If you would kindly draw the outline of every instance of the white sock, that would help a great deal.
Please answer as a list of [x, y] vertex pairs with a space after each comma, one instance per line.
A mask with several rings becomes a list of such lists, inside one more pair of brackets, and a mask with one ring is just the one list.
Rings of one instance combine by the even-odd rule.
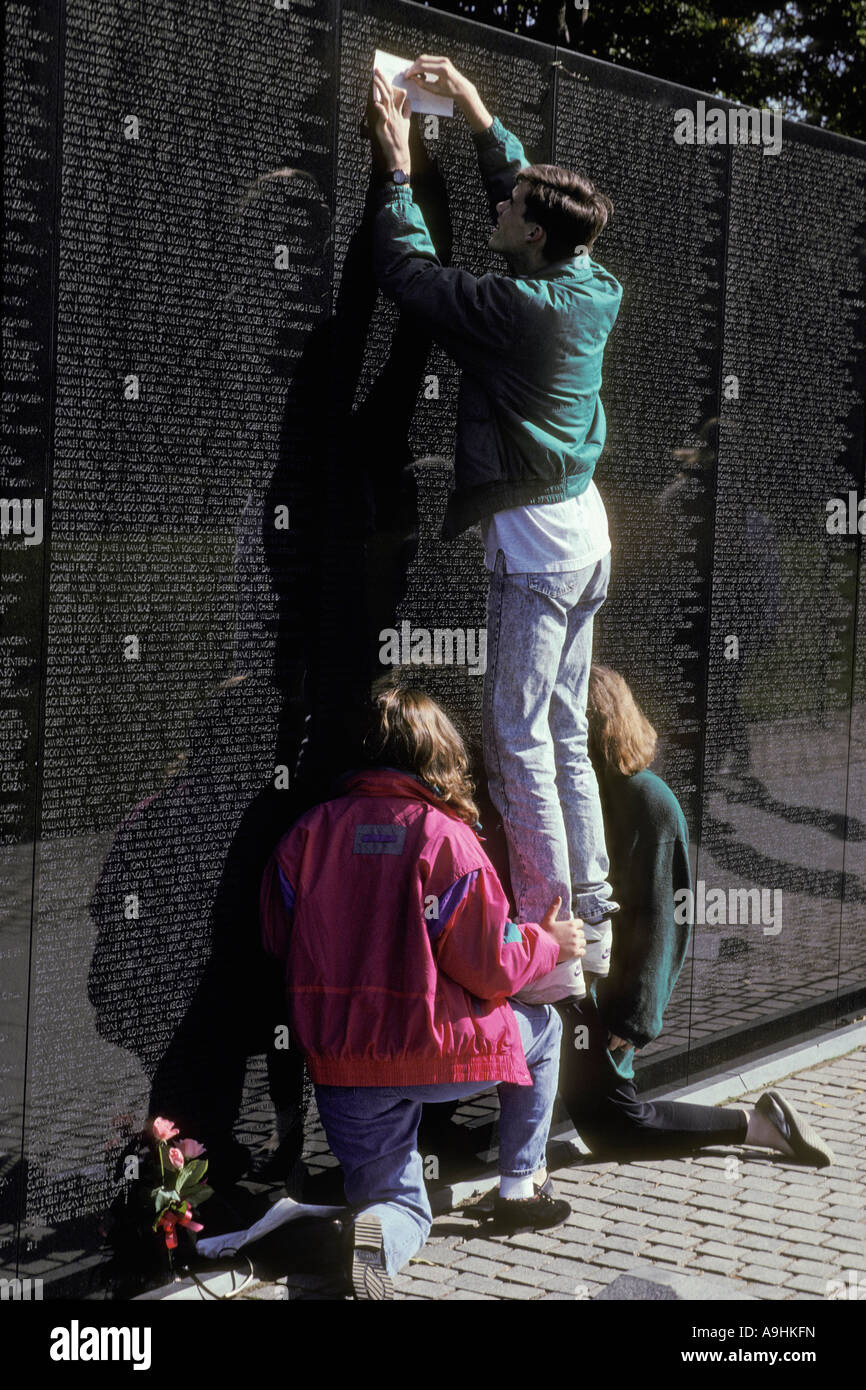
[[517, 1200], [531, 1198], [535, 1195], [532, 1174], [518, 1177], [500, 1176], [499, 1193], [502, 1198], [508, 1200]]

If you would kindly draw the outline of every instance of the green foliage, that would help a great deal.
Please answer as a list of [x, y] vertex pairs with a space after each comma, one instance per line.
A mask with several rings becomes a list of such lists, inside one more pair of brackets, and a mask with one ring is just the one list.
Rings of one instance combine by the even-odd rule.
[[200, 1183], [206, 1173], [208, 1165], [207, 1160], [197, 1159], [186, 1163], [177, 1180], [177, 1191], [187, 1197], [191, 1197], [190, 1189]]
[[151, 1192], [151, 1196], [154, 1201], [154, 1205], [156, 1214], [158, 1216], [176, 1200], [176, 1194], [173, 1189], [161, 1188], [156, 1188]]
[[752, 106], [781, 106], [785, 113], [851, 136], [866, 138], [866, 0], [820, 0], [816, 3], [788, 3], [772, 10], [758, 0], [701, 0], [588, 0], [586, 9], [569, 0], [436, 0], [434, 7], [549, 43], [558, 43], [597, 58]]
[[790, 4], [770, 17], [768, 43], [772, 50], [776, 66], [771, 93], [786, 104], [793, 100], [808, 121], [851, 136], [866, 138], [866, 0], [819, 0], [810, 4]]

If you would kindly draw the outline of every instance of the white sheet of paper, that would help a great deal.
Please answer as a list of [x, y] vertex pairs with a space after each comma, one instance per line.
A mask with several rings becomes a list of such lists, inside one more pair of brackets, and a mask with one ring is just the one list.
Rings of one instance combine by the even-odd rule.
[[236, 1250], [286, 1223], [304, 1216], [314, 1216], [329, 1218], [346, 1214], [346, 1207], [309, 1205], [300, 1204], [289, 1198], [278, 1200], [262, 1218], [248, 1229], [197, 1240], [196, 1245], [197, 1252], [209, 1258], [218, 1258], [223, 1252]]
[[440, 96], [430, 92], [423, 81], [419, 82], [413, 79], [404, 79], [402, 74], [411, 65], [413, 60], [395, 56], [377, 49], [374, 60], [374, 66], [379, 68], [392, 85], [402, 88], [407, 92], [413, 112], [453, 117], [454, 111], [453, 99]]

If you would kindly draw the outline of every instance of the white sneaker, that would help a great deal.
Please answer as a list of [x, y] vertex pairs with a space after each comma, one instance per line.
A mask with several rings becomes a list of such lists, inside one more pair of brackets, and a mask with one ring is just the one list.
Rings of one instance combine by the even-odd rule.
[[525, 986], [514, 996], [518, 1001], [528, 1005], [555, 1003], [567, 998], [584, 998], [586, 993], [581, 960], [576, 959], [561, 962], [555, 966], [553, 970]]
[[582, 959], [583, 968], [601, 977], [609, 974], [613, 932], [612, 920], [608, 918], [597, 924], [592, 924], [584, 921], [583, 928], [586, 940], [586, 952]]

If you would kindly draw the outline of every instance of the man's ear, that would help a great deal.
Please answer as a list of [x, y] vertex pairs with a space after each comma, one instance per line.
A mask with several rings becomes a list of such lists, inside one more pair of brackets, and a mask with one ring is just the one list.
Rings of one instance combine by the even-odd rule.
[[534, 224], [532, 231], [528, 232], [527, 240], [534, 245], [543, 246], [546, 236], [544, 228], [539, 224]]

